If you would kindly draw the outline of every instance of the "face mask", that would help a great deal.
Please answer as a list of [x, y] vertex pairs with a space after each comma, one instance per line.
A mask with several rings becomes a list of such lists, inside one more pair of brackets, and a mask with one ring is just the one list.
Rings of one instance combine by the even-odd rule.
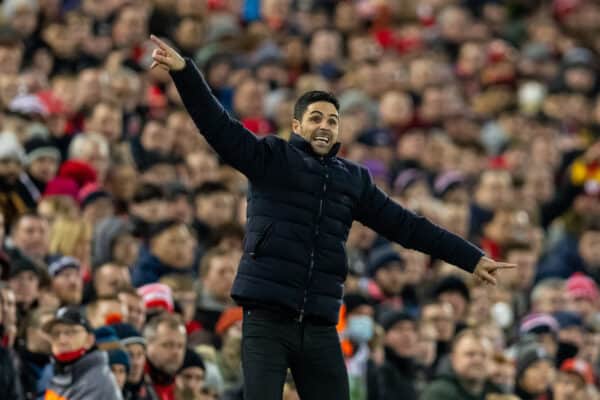
[[366, 343], [372, 338], [373, 334], [373, 320], [368, 316], [354, 316], [349, 318], [346, 330], [346, 334], [348, 338], [352, 341], [356, 343]]
[[501, 328], [507, 328], [511, 326], [514, 319], [514, 315], [512, 309], [509, 304], [504, 302], [495, 303], [492, 307], [491, 312], [492, 317]]

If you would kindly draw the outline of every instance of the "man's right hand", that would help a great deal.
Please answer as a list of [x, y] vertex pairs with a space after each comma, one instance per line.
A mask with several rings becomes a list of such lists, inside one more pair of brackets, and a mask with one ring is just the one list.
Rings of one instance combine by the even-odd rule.
[[152, 69], [158, 67], [166, 71], [177, 71], [182, 70], [185, 66], [185, 61], [181, 55], [159, 38], [151, 34], [150, 38], [157, 46], [157, 48], [153, 50], [152, 54], [153, 62], [150, 68]]

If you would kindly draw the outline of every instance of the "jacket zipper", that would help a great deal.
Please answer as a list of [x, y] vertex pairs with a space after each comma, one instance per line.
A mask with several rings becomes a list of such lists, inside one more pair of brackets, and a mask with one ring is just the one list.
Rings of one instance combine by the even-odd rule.
[[[326, 192], [327, 188], [328, 172], [325, 172], [325, 179], [322, 188], [322, 194], [320, 198], [315, 230], [313, 244], [310, 255], [310, 261], [308, 273], [308, 278], [307, 283], [305, 287], [303, 301], [298, 320], [299, 322], [303, 321], [305, 309], [306, 304], [308, 295], [308, 290], [312, 277], [314, 266], [314, 252], [316, 240], [319, 235], [319, 231], [320, 221], [322, 216], [322, 212], [324, 200], [324, 196]], [[323, 159], [321, 159], [321, 163], [325, 165]]]

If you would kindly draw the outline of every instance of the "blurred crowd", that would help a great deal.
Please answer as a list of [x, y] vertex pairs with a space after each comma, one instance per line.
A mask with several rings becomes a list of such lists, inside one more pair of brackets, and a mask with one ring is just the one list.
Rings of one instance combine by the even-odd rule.
[[[476, 243], [493, 258], [518, 264], [517, 270], [501, 272], [498, 287], [479, 286], [459, 269], [390, 243], [359, 223], [352, 227], [347, 243], [348, 275], [338, 329], [349, 375], [352, 400], [406, 399], [441, 400], [596, 400], [600, 365], [600, 167], [600, 1], [587, 0], [4, 0], [0, 5], [0, 386], [6, 399], [241, 399], [241, 311], [228, 296], [243, 248], [247, 180], [220, 161], [190, 120], [167, 72], [151, 69], [150, 32], [168, 41], [201, 68], [214, 93], [228, 111], [255, 135], [289, 137], [294, 100], [306, 90], [328, 90], [340, 100], [342, 155], [368, 168], [377, 184], [407, 208]], [[284, 400], [299, 399], [289, 375], [283, 392]]]

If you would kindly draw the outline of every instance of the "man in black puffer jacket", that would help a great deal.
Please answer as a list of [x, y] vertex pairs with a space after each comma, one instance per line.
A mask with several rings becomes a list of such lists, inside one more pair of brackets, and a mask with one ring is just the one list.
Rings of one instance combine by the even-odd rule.
[[304, 93], [295, 105], [291, 139], [287, 142], [275, 136], [259, 139], [230, 117], [214, 97], [197, 67], [159, 39], [152, 37], [158, 48], [153, 51], [153, 66], [169, 71], [186, 108], [199, 130], [223, 160], [244, 174], [250, 182], [244, 252], [232, 290], [232, 297], [244, 307], [243, 342], [242, 352], [246, 399], [281, 399], [287, 367], [291, 368], [301, 399], [348, 399], [348, 382], [335, 326], [342, 301], [343, 285], [347, 271], [347, 261], [344, 246], [353, 220], [357, 220], [405, 247], [421, 251], [475, 273], [479, 279], [493, 283], [496, 270], [510, 266], [484, 257], [479, 249], [455, 235], [404, 209], [376, 187], [365, 168], [336, 156], [340, 146], [337, 139], [340, 125], [337, 99], [330, 94], [318, 91]]

